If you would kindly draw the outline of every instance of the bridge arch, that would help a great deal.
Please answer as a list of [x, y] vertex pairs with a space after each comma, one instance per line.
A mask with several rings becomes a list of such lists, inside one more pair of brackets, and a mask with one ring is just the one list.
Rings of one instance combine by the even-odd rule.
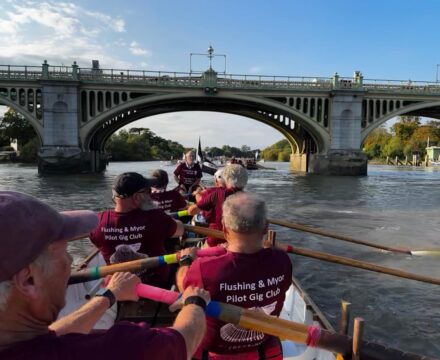
[[387, 121], [395, 117], [403, 115], [407, 115], [409, 113], [416, 113], [421, 110], [436, 107], [440, 107], [440, 101], [433, 101], [431, 102], [421, 102], [406, 106], [406, 107], [398, 109], [392, 112], [387, 114], [378, 120], [368, 126], [362, 130], [361, 135], [361, 143], [363, 144], [367, 136], [375, 129]]
[[9, 98], [1, 97], [0, 95], [0, 105], [3, 105], [11, 108], [18, 113], [24, 117], [31, 124], [37, 135], [38, 140], [40, 145], [44, 144], [43, 143], [43, 124], [37, 120], [34, 116], [26, 111], [20, 106], [13, 101], [8, 99]]
[[310, 139], [313, 144], [313, 152], [325, 151], [329, 146], [328, 134], [327, 130], [318, 126], [304, 114], [284, 104], [265, 98], [260, 98], [232, 95], [201, 96], [197, 94], [192, 95], [180, 94], [172, 94], [170, 95], [154, 95], [136, 99], [98, 115], [92, 120], [83, 125], [80, 130], [80, 135], [84, 150], [89, 151], [93, 150], [102, 151], [107, 140], [118, 129], [136, 120], [158, 114], [183, 111], [206, 111], [228, 113], [243, 116], [264, 123], [282, 133], [292, 146], [292, 153], [296, 150], [297, 152], [304, 148], [306, 139]]

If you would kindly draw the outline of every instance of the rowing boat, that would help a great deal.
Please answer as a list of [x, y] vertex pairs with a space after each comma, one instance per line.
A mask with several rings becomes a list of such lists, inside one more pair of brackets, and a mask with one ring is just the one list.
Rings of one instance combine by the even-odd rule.
[[[97, 329], [106, 329], [112, 326], [116, 321], [125, 320], [133, 321], [137, 322], [144, 321], [150, 324], [150, 326], [171, 326], [176, 314], [169, 312], [166, 305], [157, 303], [147, 299], [141, 299], [138, 303], [130, 302], [120, 303], [118, 312], [116, 304], [106, 312], [102, 318], [98, 321], [94, 328]], [[284, 319], [301, 323], [308, 325], [315, 325], [327, 330], [335, 332], [331, 325], [316, 305], [301, 286], [298, 280], [292, 276], [292, 282], [290, 287], [287, 292], [280, 317]], [[65, 308], [61, 311], [60, 316], [64, 316], [76, 310], [90, 299], [101, 286], [102, 279], [93, 281], [71, 285], [67, 288], [66, 303]], [[289, 341], [282, 341], [284, 358], [295, 360], [335, 360], [336, 356], [332, 353], [321, 349], [309, 347]], [[102, 255], [97, 251], [95, 251], [78, 266], [74, 270], [79, 270], [88, 267], [92, 267], [106, 265]]]

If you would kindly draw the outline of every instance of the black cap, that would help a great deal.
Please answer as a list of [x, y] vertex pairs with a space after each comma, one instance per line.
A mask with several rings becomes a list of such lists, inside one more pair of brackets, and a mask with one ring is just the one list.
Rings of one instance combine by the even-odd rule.
[[148, 179], [144, 177], [140, 174], [135, 172], [127, 172], [121, 174], [116, 178], [112, 188], [115, 193], [115, 196], [122, 198], [126, 198], [131, 197], [134, 193], [138, 192], [143, 189], [149, 190], [151, 187], [156, 185], [156, 179]]

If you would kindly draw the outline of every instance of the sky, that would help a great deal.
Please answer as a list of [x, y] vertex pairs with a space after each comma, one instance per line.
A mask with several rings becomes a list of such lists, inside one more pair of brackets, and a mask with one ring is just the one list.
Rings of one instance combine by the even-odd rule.
[[[440, 1], [434, 0], [307, 0], [239, 0], [208, 1], [204, 0], [124, 0], [33, 1], [29, 0], [0, 0], [0, 64], [40, 65], [46, 58], [50, 65], [70, 65], [76, 60], [81, 67], [91, 67], [91, 60], [98, 59], [102, 68], [112, 68], [190, 72], [190, 53], [204, 53], [211, 44], [216, 54], [226, 54], [226, 72], [236, 74], [330, 77], [336, 72], [349, 78], [355, 70], [361, 70], [365, 79], [382, 79], [435, 81], [440, 57], [438, 16], [440, 12]], [[282, 139], [282, 135], [270, 127], [250, 119], [222, 113], [202, 112], [181, 112], [154, 116], [131, 123], [129, 127], [148, 127], [159, 136], [177, 141], [186, 146], [195, 146], [200, 135], [204, 146], [219, 146], [226, 144], [239, 147], [245, 144], [255, 148], [262, 148]], [[192, 70], [206, 70], [209, 60], [198, 56], [194, 61]], [[225, 71], [223, 61], [216, 61], [213, 66], [219, 72]]]

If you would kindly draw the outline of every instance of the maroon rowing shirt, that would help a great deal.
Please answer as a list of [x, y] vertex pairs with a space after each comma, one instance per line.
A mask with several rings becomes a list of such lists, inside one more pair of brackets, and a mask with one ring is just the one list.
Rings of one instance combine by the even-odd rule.
[[[208, 257], [197, 258], [189, 268], [183, 283], [184, 287], [193, 286], [201, 287], [210, 292], [211, 299], [236, 305], [246, 308], [258, 308], [267, 314], [279, 316], [285, 297], [285, 293], [291, 284], [292, 264], [287, 254], [279, 249], [271, 248], [265, 248], [253, 254], [235, 253], [229, 251], [225, 254], [215, 257]], [[268, 339], [266, 335], [257, 331], [246, 330], [238, 326], [207, 317], [207, 331], [197, 353], [204, 350], [220, 354], [228, 354], [238, 352], [247, 352], [256, 350], [260, 345]]]
[[182, 335], [176, 330], [169, 328], [150, 328], [144, 323], [136, 324], [122, 321], [106, 331], [97, 331], [86, 335], [73, 333], [62, 336], [58, 336], [52, 331], [45, 335], [39, 336], [31, 340], [20, 343], [12, 347], [0, 352], [0, 359], [5, 360], [93, 360], [101, 359], [110, 360], [128, 359], [132, 360], [149, 359], [180, 359], [185, 360], [187, 357], [185, 341]]
[[179, 181], [179, 185], [183, 185], [188, 192], [189, 188], [197, 181], [195, 180], [202, 178], [202, 171], [199, 164], [194, 162], [190, 168], [185, 162], [181, 162], [175, 169], [174, 174], [178, 177]]
[[164, 190], [156, 190], [151, 193], [151, 198], [158, 203], [159, 208], [165, 211], [176, 212], [185, 208], [187, 204], [185, 200], [178, 190], [172, 190], [168, 191]]
[[[203, 195], [201, 199], [197, 203], [197, 207], [207, 213], [208, 218], [204, 215], [211, 229], [222, 230], [222, 208], [225, 198], [241, 190], [233, 188], [223, 188], [218, 187]], [[220, 244], [225, 242], [225, 240], [211, 237], [207, 237], [207, 242], [209, 246], [216, 246]]]
[[[129, 245], [133, 250], [147, 255], [150, 257], [160, 256], [166, 254], [165, 243], [176, 231], [177, 225], [175, 221], [161, 209], [153, 209], [146, 211], [140, 209], [136, 209], [126, 213], [120, 213], [113, 210], [102, 211], [98, 214], [99, 220], [99, 225], [94, 231], [90, 233], [90, 239], [101, 252], [107, 264], [111, 256], [119, 245]], [[169, 273], [169, 269], [166, 265], [155, 269], [149, 269], [147, 273], [148, 278], [146, 282], [150, 284], [162, 287], [166, 285]]]

